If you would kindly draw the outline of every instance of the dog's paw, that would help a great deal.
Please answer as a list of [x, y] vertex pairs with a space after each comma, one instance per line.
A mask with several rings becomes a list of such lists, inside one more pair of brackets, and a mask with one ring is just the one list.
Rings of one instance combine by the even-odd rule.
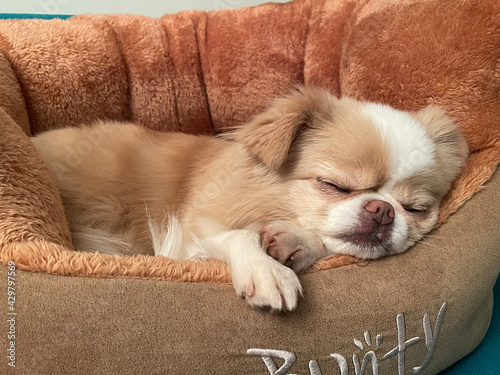
[[265, 251], [273, 258], [282, 264], [293, 269], [297, 273], [303, 271], [320, 258], [326, 256], [326, 252], [323, 244], [320, 238], [314, 234], [302, 228], [297, 227], [284, 221], [273, 221], [264, 226], [260, 232], [261, 239], [261, 243]]
[[290, 311], [295, 309], [297, 305], [299, 295], [302, 295], [302, 288], [299, 280], [296, 274], [290, 269], [278, 263], [264, 254], [263, 256], [255, 259], [243, 261], [231, 265], [231, 270], [233, 285], [237, 294], [245, 298], [248, 303], [253, 307], [266, 308], [273, 310], [286, 310]]

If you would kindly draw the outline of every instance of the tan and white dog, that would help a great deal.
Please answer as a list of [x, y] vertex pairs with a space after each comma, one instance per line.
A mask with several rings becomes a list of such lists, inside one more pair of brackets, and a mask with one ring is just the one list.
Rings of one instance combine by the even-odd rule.
[[296, 273], [305, 269], [318, 259], [334, 253], [350, 254], [360, 258], [371, 259], [403, 252], [432, 229], [437, 219], [439, 203], [462, 168], [468, 153], [467, 144], [454, 122], [438, 107], [431, 106], [415, 113], [402, 112], [385, 105], [358, 101], [347, 97], [338, 99], [322, 89], [303, 87], [274, 102], [268, 110], [257, 116], [248, 124], [221, 138], [154, 131], [133, 124], [100, 122], [93, 125], [60, 129], [39, 135], [32, 140], [56, 178], [72, 233], [75, 249], [107, 253], [164, 255], [178, 259], [213, 258], [228, 263], [236, 292], [252, 305], [281, 310], [293, 310], [302, 291]]

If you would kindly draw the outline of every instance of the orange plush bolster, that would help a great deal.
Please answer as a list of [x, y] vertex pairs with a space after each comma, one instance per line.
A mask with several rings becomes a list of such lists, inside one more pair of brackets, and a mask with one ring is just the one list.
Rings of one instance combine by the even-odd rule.
[[123, 256], [74, 251], [50, 242], [41, 240], [31, 242], [3, 244], [0, 253], [0, 261], [5, 264], [13, 260], [17, 269], [61, 275], [78, 276], [113, 277], [151, 279], [156, 279], [185, 282], [208, 282], [220, 284], [230, 284], [231, 278], [225, 263], [213, 260], [200, 262], [186, 261], [176, 261], [163, 257], [155, 257], [139, 255], [135, 256]]
[[[220, 261], [210, 260], [197, 262], [193, 261], [177, 261], [164, 257], [156, 257], [140, 255], [132, 256], [123, 256], [84, 252], [78, 252], [50, 242], [42, 240], [38, 241], [19, 243], [15, 242], [1, 246], [0, 261], [5, 264], [13, 260], [17, 269], [61, 275], [77, 276], [112, 277], [150, 279], [184, 282], [208, 282], [218, 284], [231, 284], [231, 277], [226, 264]], [[308, 272], [330, 269], [359, 262], [350, 256], [333, 256], [318, 262]]]

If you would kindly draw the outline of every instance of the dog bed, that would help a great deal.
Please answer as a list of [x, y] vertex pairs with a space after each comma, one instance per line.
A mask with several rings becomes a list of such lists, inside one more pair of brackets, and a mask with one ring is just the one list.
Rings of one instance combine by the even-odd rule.
[[[161, 374], [165, 373], [264, 374], [310, 373], [315, 374], [436, 374], [474, 349], [486, 332], [492, 312], [492, 289], [500, 269], [500, 173], [494, 173], [500, 159], [500, 9], [495, 0], [350, 0], [296, 1], [283, 4], [266, 4], [251, 8], [210, 12], [189, 11], [156, 19], [129, 15], [83, 15], [64, 20], [4, 20], [0, 22], [0, 251], [3, 302], [7, 312], [2, 322], [4, 346], [8, 355], [0, 364], [2, 374], [13, 366], [22, 374]], [[318, 84], [339, 95], [384, 102], [405, 110], [416, 110], [430, 103], [441, 105], [461, 126], [472, 150], [467, 166], [441, 207], [439, 226], [426, 240], [402, 255], [362, 264], [344, 255], [320, 261], [301, 279], [305, 292], [296, 311], [285, 314], [269, 314], [253, 310], [235, 296], [225, 264], [214, 261], [199, 262], [175, 261], [161, 257], [124, 257], [74, 252], [55, 182], [27, 137], [46, 130], [104, 119], [133, 121], [154, 129], [213, 134], [245, 122], [296, 83]], [[74, 166], [93, 140], [84, 140], [74, 151]]]

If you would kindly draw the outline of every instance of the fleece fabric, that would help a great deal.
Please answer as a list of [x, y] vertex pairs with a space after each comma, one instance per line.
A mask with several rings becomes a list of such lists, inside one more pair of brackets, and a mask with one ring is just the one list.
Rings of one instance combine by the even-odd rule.
[[[470, 352], [484, 335], [491, 313], [491, 289], [500, 269], [498, 215], [500, 205], [498, 176], [488, 184], [500, 160], [500, 7], [496, 0], [297, 0], [283, 4], [267, 4], [239, 10], [191, 11], [155, 18], [127, 15], [83, 15], [64, 20], [0, 20], [0, 263], [15, 262], [18, 310], [16, 356], [21, 373], [153, 373], [257, 373], [276, 372], [266, 358], [293, 352], [297, 359], [289, 372], [330, 371], [338, 367], [351, 374], [376, 362], [380, 374], [408, 373], [410, 366], [422, 366], [419, 373], [433, 374]], [[319, 261], [303, 280], [307, 292], [297, 312], [284, 316], [267, 316], [254, 311], [234, 297], [226, 265], [220, 262], [179, 262], [159, 257], [123, 257], [74, 252], [55, 182], [27, 137], [42, 131], [104, 119], [136, 122], [153, 129], [212, 135], [244, 123], [297, 83], [321, 85], [336, 94], [386, 103], [411, 112], [430, 104], [440, 105], [459, 123], [472, 151], [464, 171], [441, 206], [439, 228], [427, 240], [401, 256], [364, 264], [346, 256]], [[1, 266], [2, 278], [7, 279], [7, 266]], [[7, 282], [1, 296], [7, 301]], [[401, 341], [404, 329], [409, 342]]]

